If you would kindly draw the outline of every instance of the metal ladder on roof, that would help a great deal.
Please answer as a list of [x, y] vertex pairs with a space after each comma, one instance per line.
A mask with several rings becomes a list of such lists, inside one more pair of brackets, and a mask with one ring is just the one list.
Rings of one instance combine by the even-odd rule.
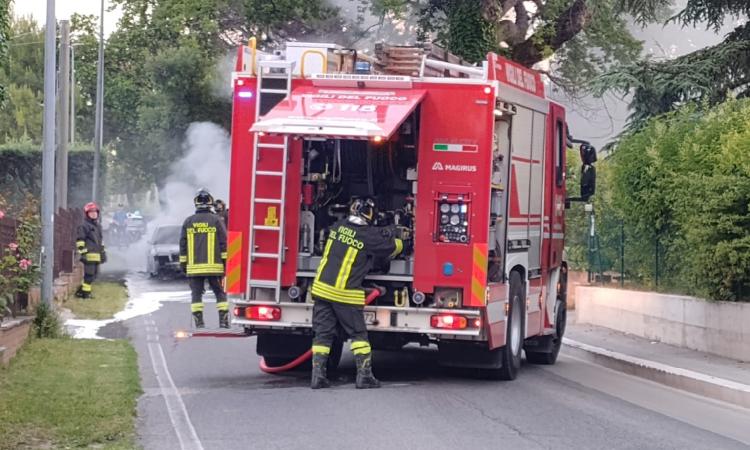
[[[282, 270], [285, 254], [284, 236], [285, 222], [285, 200], [287, 167], [289, 159], [289, 137], [285, 135], [281, 144], [262, 142], [259, 134], [255, 133], [253, 141], [253, 153], [255, 157], [251, 175], [250, 224], [250, 263], [248, 277], [248, 293], [257, 288], [273, 289], [275, 302], [280, 303]], [[285, 95], [288, 99], [291, 93], [293, 73], [295, 61], [258, 61], [256, 108], [256, 123], [260, 118], [261, 97], [265, 94]], [[276, 259], [275, 279], [254, 279], [252, 272], [252, 262], [258, 259]], [[278, 244], [276, 253], [270, 253], [258, 252], [256, 248], [256, 231], [271, 231], [278, 234]], [[258, 170], [258, 166], [262, 156], [261, 151], [281, 151], [281, 168], [277, 170]], [[276, 224], [269, 224], [260, 225], [256, 224], [257, 205], [268, 205], [268, 208], [276, 208], [277, 214]], [[264, 183], [279, 183], [280, 198], [258, 198], [256, 194], [259, 177]], [[273, 88], [263, 88], [264, 69], [280, 69], [286, 71], [283, 76], [271, 75], [264, 78], [284, 79], [286, 83], [285, 89]]]

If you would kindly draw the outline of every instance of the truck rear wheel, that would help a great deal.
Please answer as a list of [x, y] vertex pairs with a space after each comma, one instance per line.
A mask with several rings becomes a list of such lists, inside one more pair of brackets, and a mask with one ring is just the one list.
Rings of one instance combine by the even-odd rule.
[[520, 273], [513, 271], [510, 277], [510, 301], [507, 321], [506, 336], [506, 345], [494, 351], [499, 352], [499, 356], [501, 367], [489, 370], [488, 374], [490, 378], [502, 380], [513, 380], [516, 378], [521, 365], [521, 353], [525, 336], [524, 291], [524, 287]]

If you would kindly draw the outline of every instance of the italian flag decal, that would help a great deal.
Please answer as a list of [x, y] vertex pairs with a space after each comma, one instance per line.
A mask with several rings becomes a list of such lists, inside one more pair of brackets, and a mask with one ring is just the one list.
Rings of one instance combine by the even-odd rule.
[[478, 152], [478, 145], [455, 144], [435, 143], [433, 146], [433, 150], [437, 152]]

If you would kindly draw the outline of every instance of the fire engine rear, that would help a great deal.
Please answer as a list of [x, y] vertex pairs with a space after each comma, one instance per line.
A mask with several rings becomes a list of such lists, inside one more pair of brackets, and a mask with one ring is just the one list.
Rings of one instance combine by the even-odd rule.
[[[398, 350], [408, 344], [437, 345], [441, 364], [485, 369], [492, 377], [514, 379], [519, 368], [522, 348], [531, 363], [555, 363], [566, 324], [566, 264], [563, 257], [565, 197], [565, 151], [569, 144], [563, 107], [546, 99], [540, 74], [491, 54], [481, 67], [468, 67], [424, 58], [418, 77], [369, 73], [365, 64], [352, 64], [361, 73], [348, 73], [335, 61], [338, 49], [335, 45], [290, 43], [284, 57], [265, 54], [250, 46], [241, 48], [234, 77], [234, 96], [227, 289], [234, 301], [233, 324], [258, 337], [257, 351], [270, 366], [287, 364], [310, 348], [313, 299], [310, 292], [330, 225], [347, 215], [350, 198], [358, 196], [376, 197], [380, 212], [376, 223], [386, 235], [407, 228], [414, 238], [414, 250], [393, 260], [375, 261], [367, 282], [381, 294], [363, 309], [374, 349]], [[458, 77], [426, 77], [428, 68]], [[331, 359], [337, 364], [343, 343], [337, 342]]]

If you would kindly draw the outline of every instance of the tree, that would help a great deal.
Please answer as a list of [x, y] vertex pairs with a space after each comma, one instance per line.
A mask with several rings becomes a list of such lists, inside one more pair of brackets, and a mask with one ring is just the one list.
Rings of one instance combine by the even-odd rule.
[[0, 70], [0, 85], [5, 86], [5, 103], [0, 106], [0, 144], [9, 141], [29, 140], [36, 144], [41, 143], [42, 133], [43, 63], [44, 59], [43, 48], [43, 30], [34, 19], [22, 17], [11, 21], [8, 35], [11, 43], [8, 49], [8, 61]]
[[[635, 64], [624, 65], [596, 80], [595, 87], [599, 94], [611, 90], [626, 94], [632, 94], [630, 125], [636, 128], [645, 124], [648, 118], [667, 112], [691, 102], [707, 105], [713, 105], [725, 101], [729, 96], [744, 97], [750, 95], [750, 26], [746, 23], [738, 26], [720, 43], [671, 60], [649, 60]], [[718, 30], [726, 18], [750, 18], [750, 2], [743, 0], [688, 0], [686, 7], [671, 19], [685, 26], [703, 24], [709, 29]]]
[[373, 8], [385, 9], [396, 17], [403, 17], [415, 13], [419, 18], [420, 37], [424, 39], [433, 38], [452, 52], [471, 62], [480, 62], [490, 51], [499, 53], [529, 67], [548, 61], [553, 62], [547, 73], [553, 81], [569, 93], [574, 93], [584, 86], [585, 82], [600, 74], [616, 63], [637, 61], [642, 46], [626, 28], [632, 18], [642, 23], [651, 22], [664, 13], [671, 0], [371, 0]]
[[[8, 53], [7, 55], [11, 17], [11, 0], [0, 0], [0, 66], [5, 67], [8, 62]], [[6, 94], [5, 85], [0, 81], [0, 106], [4, 102]]]

